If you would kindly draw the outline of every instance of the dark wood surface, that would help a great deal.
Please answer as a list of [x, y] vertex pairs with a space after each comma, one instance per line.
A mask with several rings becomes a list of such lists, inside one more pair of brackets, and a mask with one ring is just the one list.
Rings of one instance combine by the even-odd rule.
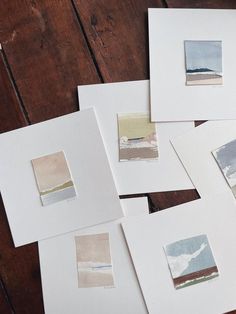
[[[4, 132], [35, 123], [78, 110], [79, 106], [77, 99], [76, 89], [77, 85], [143, 79], [149, 79], [147, 11], [148, 7], [223, 8], [236, 8], [236, 1], [225, 1], [137, 0], [6, 0], [0, 0], [0, 41], [2, 48], [0, 55], [0, 132]], [[0, 313], [39, 314], [44, 313], [43, 304], [37, 243], [15, 249], [12, 240], [2, 200], [0, 200]], [[187, 191], [155, 193], [147, 194], [151, 212], [160, 210], [198, 198], [198, 193], [194, 190]]]

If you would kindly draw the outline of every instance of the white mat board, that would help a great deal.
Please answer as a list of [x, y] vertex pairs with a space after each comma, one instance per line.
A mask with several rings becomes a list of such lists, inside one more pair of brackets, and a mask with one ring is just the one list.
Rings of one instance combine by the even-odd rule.
[[172, 136], [184, 133], [194, 127], [194, 122], [172, 123], [161, 123], [157, 125], [157, 137], [159, 153], [159, 159], [156, 161], [135, 161], [119, 162], [119, 147], [117, 117], [117, 113], [126, 113], [149, 112], [149, 81], [136, 81], [117, 83], [99, 84], [83, 86], [78, 86], [78, 91], [80, 107], [82, 109], [93, 107], [95, 108], [104, 142], [108, 155], [116, 183], [119, 195], [142, 193], [189, 189], [193, 188], [193, 186], [177, 157], [169, 141]]
[[[0, 188], [15, 246], [18, 246], [67, 232], [122, 217], [123, 214], [106, 154], [94, 112], [92, 109], [74, 113], [0, 135], [0, 145], [1, 149], [0, 160]], [[50, 154], [59, 151], [64, 151], [78, 195], [73, 199], [62, 201], [46, 206], [42, 206], [31, 162], [32, 159]]]
[[[203, 120], [232, 119], [236, 118], [236, 109], [235, 105], [236, 99], [235, 81], [236, 65], [235, 61], [236, 47], [232, 34], [232, 30], [236, 28], [236, 10], [188, 9], [149, 9], [149, 42], [150, 64], [151, 98], [151, 115], [152, 121], [170, 121]], [[223, 83], [223, 85], [219, 85], [185, 86], [185, 61], [184, 40], [195, 40], [222, 41]]]
[[[84, 314], [95, 314], [99, 313], [108, 314], [112, 313], [117, 314], [124, 313], [131, 314], [135, 313], [140, 314], [147, 314], [146, 308], [125, 240], [120, 223], [122, 220], [117, 221], [108, 223], [78, 231], [39, 242], [39, 248], [44, 304], [46, 314], [62, 314], [66, 313], [71, 314], [83, 313]], [[115, 288], [105, 288], [101, 287], [95, 288], [78, 288], [78, 282], [75, 243], [74, 237], [77, 235], [100, 233], [109, 232], [111, 253], [112, 259]], [[148, 215], [148, 207], [147, 198], [143, 197], [142, 198], [126, 199], [121, 200], [122, 206], [127, 217], [138, 215]]]
[[172, 139], [172, 143], [179, 157], [187, 171], [192, 181], [199, 193], [203, 197], [208, 197], [209, 195], [226, 194], [230, 197], [233, 197], [231, 190], [216, 161], [212, 154], [212, 151], [233, 140], [236, 139], [236, 124], [234, 120], [230, 120], [226, 121], [210, 121], [203, 124], [191, 131], [187, 132], [183, 135]]
[[[144, 217], [135, 217], [128, 219], [122, 224], [135, 267], [148, 309], [150, 314], [160, 313], [165, 314], [173, 313], [190, 314], [206, 314], [225, 313], [236, 308], [235, 290], [236, 288], [236, 270], [235, 266], [236, 260], [235, 242], [236, 234], [235, 224], [236, 218], [236, 203], [230, 198], [214, 198], [202, 200], [201, 199], [158, 212]], [[195, 236], [206, 233], [220, 274], [217, 278], [177, 290], [175, 288], [170, 273], [163, 246], [176, 241]]]

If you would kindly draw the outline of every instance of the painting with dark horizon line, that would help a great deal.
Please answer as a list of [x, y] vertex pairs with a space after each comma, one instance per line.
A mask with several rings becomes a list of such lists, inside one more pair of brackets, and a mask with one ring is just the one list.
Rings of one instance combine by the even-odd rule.
[[213, 155], [218, 165], [226, 180], [226, 181], [231, 189], [232, 192], [236, 199], [236, 139], [229, 142], [213, 151], [212, 152]]
[[207, 281], [216, 277], [219, 276], [218, 269], [215, 262], [208, 239], [205, 234], [200, 235], [185, 239], [166, 245], [164, 248], [170, 272], [173, 280], [174, 286], [176, 289], [180, 289], [186, 287], [205, 281]]
[[119, 145], [119, 161], [145, 160], [158, 159], [158, 150], [156, 128], [156, 124], [151, 122], [150, 121], [149, 114], [145, 113], [119, 113], [118, 116]]
[[185, 50], [186, 78], [186, 85], [222, 85], [223, 81], [222, 76], [222, 41], [199, 41], [187, 40], [184, 42]]

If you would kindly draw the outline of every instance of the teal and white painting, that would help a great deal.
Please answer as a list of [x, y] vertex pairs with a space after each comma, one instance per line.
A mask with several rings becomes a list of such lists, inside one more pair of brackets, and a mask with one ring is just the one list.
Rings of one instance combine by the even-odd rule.
[[168, 264], [175, 288], [178, 289], [182, 288], [215, 278], [219, 275], [218, 270], [211, 249], [208, 239], [206, 235], [200, 235], [185, 239], [166, 245], [164, 248], [167, 259]]

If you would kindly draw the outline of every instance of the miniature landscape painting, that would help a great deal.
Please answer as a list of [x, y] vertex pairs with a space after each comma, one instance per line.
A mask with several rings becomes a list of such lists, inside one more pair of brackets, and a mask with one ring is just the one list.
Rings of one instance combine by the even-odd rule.
[[150, 120], [149, 115], [145, 113], [130, 113], [126, 114], [118, 114], [119, 141], [119, 161], [144, 160], [150, 160], [158, 158], [158, 151], [157, 140], [156, 127], [155, 123], [151, 123]]
[[217, 267], [215, 263], [209, 243], [206, 234], [197, 236], [181, 240], [170, 244], [164, 247], [169, 267], [172, 277], [175, 288], [178, 289], [182, 288], [215, 278], [219, 275]]
[[76, 192], [67, 162], [63, 151], [37, 158], [32, 160], [32, 163], [40, 195], [42, 203], [44, 206], [75, 197], [76, 196]]
[[233, 140], [226, 144], [213, 151], [212, 153], [217, 163], [223, 174], [235, 197], [236, 197], [236, 140]]
[[114, 286], [113, 272], [112, 267], [110, 248], [109, 237], [109, 233], [104, 233], [100, 234], [96, 234], [76, 236], [75, 238], [76, 246], [76, 250], [78, 273], [78, 282], [79, 288], [99, 287]]
[[222, 41], [185, 41], [185, 52], [186, 74], [186, 85], [222, 85], [223, 82], [222, 77]]

